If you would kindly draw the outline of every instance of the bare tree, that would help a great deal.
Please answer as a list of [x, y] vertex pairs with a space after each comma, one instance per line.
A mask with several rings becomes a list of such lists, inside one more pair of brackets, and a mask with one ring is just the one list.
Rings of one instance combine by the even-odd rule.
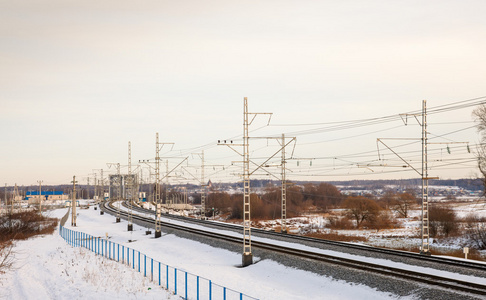
[[472, 113], [473, 117], [477, 123], [477, 129], [481, 136], [481, 143], [477, 146], [476, 153], [478, 167], [483, 176], [483, 185], [485, 188], [484, 192], [486, 196], [486, 105], [483, 104], [474, 109]]
[[12, 268], [14, 262], [12, 248], [13, 250], [13, 242], [9, 241], [5, 241], [7, 242], [1, 242], [0, 245], [0, 275], [5, 274], [8, 270]]
[[474, 215], [466, 216], [466, 235], [472, 247], [477, 249], [482, 250], [486, 249], [486, 218], [482, 218]]
[[370, 199], [360, 196], [356, 197], [351, 197], [347, 198], [343, 205], [347, 209], [347, 213], [348, 217], [356, 221], [356, 228], [360, 228], [360, 227], [364, 221], [369, 221], [367, 222], [373, 223], [376, 219], [379, 214], [381, 207], [377, 204], [375, 200]]
[[403, 193], [395, 196], [392, 201], [392, 205], [393, 209], [399, 216], [404, 218], [408, 218], [408, 215], [411, 208], [416, 202], [415, 196], [410, 193]]

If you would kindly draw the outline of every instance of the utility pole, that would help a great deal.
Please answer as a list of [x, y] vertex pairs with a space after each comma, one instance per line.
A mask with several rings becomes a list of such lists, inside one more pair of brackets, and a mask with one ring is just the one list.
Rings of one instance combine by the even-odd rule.
[[115, 182], [111, 182], [113, 176], [110, 176], [110, 186], [112, 186], [116, 185], [117, 197], [116, 196], [117, 206], [116, 223], [120, 223], [120, 211], [121, 191], [121, 187], [122, 181], [120, 171], [120, 163], [107, 163], [109, 169], [112, 165], [116, 167], [117, 173], [116, 180], [112, 180]]
[[286, 173], [285, 142], [285, 136], [286, 135], [282, 134], [282, 139], [281, 143], [283, 148], [282, 147], [281, 154], [281, 187], [281, 233], [287, 233], [286, 207]]
[[[250, 175], [263, 166], [261, 165], [250, 174], [250, 162], [251, 162], [249, 154], [249, 127], [257, 115], [270, 115], [268, 122], [269, 124], [272, 113], [248, 113], [248, 104], [247, 97], [244, 97], [243, 126], [243, 144], [238, 145], [231, 142], [231, 144], [226, 144], [226, 139], [223, 144], [218, 140], [218, 145], [224, 145], [229, 147], [238, 154], [243, 157], [243, 188], [244, 192], [243, 197], [243, 243], [242, 266], [244, 267], [253, 263], [253, 257], [251, 249], [251, 218], [250, 213], [251, 209], [250, 204]], [[243, 154], [233, 148], [233, 146], [243, 146]], [[252, 117], [250, 121], [250, 116]]]
[[12, 215], [13, 213], [13, 204], [11, 199], [10, 204], [10, 208], [8, 208], [8, 204], [7, 187], [7, 183], [5, 183], [4, 196], [5, 194], [5, 204], [6, 210], [8, 210], [9, 215]]
[[[99, 179], [97, 182], [97, 175], [98, 174], [94, 173], [95, 177], [95, 195], [99, 196], [97, 202], [103, 204], [104, 198], [104, 184], [103, 173], [103, 169], [93, 169], [93, 171], [100, 171], [101, 173], [101, 183], [102, 187], [101, 192], [101, 200], [100, 198], [100, 194], [98, 189], [99, 185]], [[104, 211], [101, 209], [101, 205], [100, 207], [100, 215], [104, 215]]]
[[90, 179], [88, 175], [87, 180], [87, 200], [91, 199], [90, 198], [90, 194], [89, 189], [90, 191], [90, 186], [89, 179]]
[[422, 224], [421, 228], [422, 238], [421, 254], [430, 255], [429, 232], [429, 212], [428, 189], [428, 175], [427, 144], [428, 140], [427, 133], [427, 115], [426, 100], [423, 100], [422, 113]]
[[127, 200], [129, 204], [128, 224], [127, 229], [129, 231], [133, 231], [133, 223], [132, 225], [133, 218], [132, 213], [134, 182], [131, 172], [131, 143], [129, 140], [128, 145], [128, 163], [127, 190]]
[[42, 188], [41, 190], [42, 182], [44, 181], [40, 180], [36, 182], [40, 183], [39, 184], [39, 213], [43, 212], [42, 211]]
[[72, 216], [71, 221], [72, 219], [71, 226], [76, 226], [77, 213], [76, 212], [76, 183], [75, 176], [73, 176], [73, 182], [72, 180], [73, 186], [72, 201], [71, 205], [72, 211]]
[[6, 207], [8, 206], [7, 199], [7, 183], [5, 183], [4, 194], [4, 203], [6, 211], [7, 211], [8, 208]]
[[[429, 177], [428, 172], [428, 144], [427, 117], [427, 113], [426, 100], [423, 100], [422, 107], [422, 114], [412, 114], [422, 128], [422, 135], [421, 139], [422, 145], [422, 167], [420, 171], [415, 168], [407, 161], [383, 142], [383, 138], [376, 141], [381, 143], [403, 161], [407, 166], [411, 168], [421, 176], [422, 182], [422, 207], [421, 230], [421, 241], [420, 254], [431, 255], [430, 248], [429, 213], [429, 202], [428, 179], [440, 179], [437, 177]], [[421, 121], [416, 117], [421, 116]], [[408, 116], [408, 114], [403, 114], [403, 116]], [[381, 159], [380, 155], [378, 151], [379, 159]], [[406, 120], [404, 125], [407, 125]]]
[[156, 209], [155, 230], [154, 237], [157, 238], [161, 237], [161, 224], [160, 220], [161, 216], [160, 190], [160, 154], [159, 139], [159, 135], [157, 131], [156, 136], [156, 158], [155, 165], [156, 163], [155, 170], [155, 203]]
[[18, 187], [16, 183], [15, 182], [14, 193], [14, 202], [17, 198], [17, 206], [20, 212], [21, 208], [21, 205]]
[[167, 208], [169, 208], [170, 207], [169, 202], [169, 167], [169, 163], [168, 158], [165, 162], [166, 167], [165, 184], [165, 203]]
[[[14, 203], [14, 194], [13, 192], [10, 196], [10, 215], [14, 214], [13, 213]], [[6, 190], [5, 192], [7, 192]]]
[[105, 194], [104, 190], [105, 192], [104, 186], [104, 182], [103, 169], [101, 169], [101, 191], [102, 203], [105, 201], [104, 192]]
[[242, 265], [247, 266], [253, 264], [253, 257], [251, 249], [251, 227], [250, 204], [250, 179], [249, 160], [250, 162], [249, 153], [249, 118], [247, 97], [244, 97], [243, 132], [243, 186], [244, 190], [243, 203], [243, 223], [244, 227], [243, 236], [243, 246]]
[[202, 215], [203, 219], [205, 219], [206, 207], [205, 203], [207, 190], [207, 185], [206, 185], [204, 176], [205, 174], [205, 167], [204, 162], [205, 164], [204, 155], [204, 150], [202, 150], [201, 153], [201, 162], [202, 160], [201, 169], [201, 186], [203, 190], [202, 189], [201, 200]]
[[[98, 196], [98, 188], [97, 175], [98, 174], [94, 173], [94, 196], [93, 196], [94, 198]], [[99, 200], [99, 196], [98, 199], [96, 200]]]

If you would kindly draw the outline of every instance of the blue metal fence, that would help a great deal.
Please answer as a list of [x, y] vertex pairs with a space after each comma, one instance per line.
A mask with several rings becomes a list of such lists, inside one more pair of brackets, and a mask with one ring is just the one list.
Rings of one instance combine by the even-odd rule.
[[236, 300], [257, 299], [247, 295], [214, 283], [210, 280], [167, 265], [157, 261], [134, 249], [109, 241], [105, 239], [69, 229], [61, 225], [59, 231], [62, 238], [70, 245], [74, 247], [82, 247], [111, 260], [117, 261], [127, 265], [140, 273], [143, 273], [145, 277], [150, 277], [151, 281], [180, 296], [184, 299], [204, 299], [215, 300], [219, 299], [228, 300]]

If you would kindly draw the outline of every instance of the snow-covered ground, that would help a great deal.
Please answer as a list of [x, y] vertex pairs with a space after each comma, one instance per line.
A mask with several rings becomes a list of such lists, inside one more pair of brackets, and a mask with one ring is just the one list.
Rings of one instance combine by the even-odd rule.
[[[396, 219], [400, 224], [399, 228], [375, 230], [377, 229], [331, 229], [327, 228], [329, 214], [309, 214], [304, 217], [300, 217], [287, 219], [287, 225], [292, 233], [316, 232], [321, 233], [333, 233], [348, 236], [364, 237], [368, 240], [365, 242], [358, 242], [371, 246], [393, 248], [408, 249], [416, 247], [421, 244], [420, 232], [421, 228], [421, 208], [418, 206], [410, 210], [408, 218], [398, 218]], [[484, 199], [466, 198], [459, 202], [449, 203], [450, 207], [453, 208], [457, 218], [461, 220], [468, 216], [481, 217], [486, 217], [486, 206]], [[431, 239], [432, 249], [451, 250], [462, 250], [466, 243], [463, 236], [457, 236], [445, 239]], [[271, 220], [269, 221], [259, 221], [257, 227], [267, 230], [274, 230], [280, 227], [280, 220]], [[342, 209], [334, 209], [332, 212], [338, 215], [346, 212]], [[437, 198], [431, 197], [433, 204], [440, 202], [441, 198]], [[486, 251], [482, 250], [483, 255], [486, 255]]]
[[[115, 218], [107, 214], [103, 215], [91, 209], [78, 209], [77, 227], [73, 229], [97, 236], [110, 236], [110, 240], [136, 249], [157, 260], [169, 265], [209, 279], [216, 283], [260, 299], [349, 299], [396, 299], [396, 296], [377, 291], [364, 285], [351, 284], [305, 271], [288, 268], [274, 261], [264, 260], [245, 268], [238, 267], [241, 263], [241, 254], [222, 249], [214, 248], [207, 245], [168, 234], [158, 239], [145, 235], [145, 228], [134, 225], [134, 232], [127, 232], [127, 222], [115, 223]], [[123, 264], [104, 259], [85, 249], [71, 247], [56, 233], [52, 235], [36, 237], [26, 241], [18, 241], [14, 249], [16, 262], [15, 268], [1, 277], [0, 297], [7, 299], [105, 299], [109, 298], [124, 299], [172, 299], [178, 298], [151, 282], [141, 274]], [[59, 209], [50, 214], [55, 217], [62, 217], [68, 209]]]
[[[215, 283], [259, 299], [394, 299], [398, 296], [380, 292], [364, 285], [352, 284], [309, 272], [286, 267], [274, 261], [255, 258], [256, 263], [245, 268], [238, 267], [241, 263], [241, 254], [213, 247], [194, 241], [167, 234], [158, 239], [145, 235], [146, 228], [134, 225], [134, 231], [128, 233], [126, 220], [115, 224], [115, 218], [108, 214], [101, 215], [91, 207], [87, 209], [78, 209], [77, 227], [70, 227], [70, 220], [65, 227], [99, 237], [109, 237], [110, 241], [135, 249], [158, 261], [168, 265], [211, 280]], [[11, 299], [77, 299], [88, 297], [92, 299], [114, 298], [119, 299], [175, 299], [179, 297], [151, 282], [141, 274], [126, 265], [100, 257], [83, 248], [73, 248], [64, 241], [57, 232], [52, 235], [39, 237], [17, 242], [14, 250], [16, 262], [14, 269], [0, 277], [0, 298]], [[438, 276], [455, 277], [468, 281], [481, 282], [485, 279], [434, 271]], [[50, 216], [61, 218], [68, 210], [64, 208], [49, 212]], [[317, 227], [322, 227], [326, 222], [320, 217], [314, 217], [310, 223]], [[379, 263], [417, 270], [421, 267], [409, 267], [381, 260]], [[461, 209], [466, 213], [473, 211], [478, 212], [478, 208], [464, 205]], [[402, 234], [409, 232], [415, 226], [411, 225]], [[320, 250], [329, 254], [333, 251]], [[238, 233], [227, 233], [233, 235]]]

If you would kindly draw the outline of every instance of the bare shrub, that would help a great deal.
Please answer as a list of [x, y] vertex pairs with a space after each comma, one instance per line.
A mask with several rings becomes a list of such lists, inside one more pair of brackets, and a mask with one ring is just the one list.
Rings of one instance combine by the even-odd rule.
[[356, 221], [356, 228], [360, 228], [360, 227], [364, 221], [371, 223], [375, 221], [381, 209], [375, 200], [370, 199], [360, 196], [356, 197], [351, 197], [347, 198], [343, 205], [347, 209], [347, 213], [348, 217]]
[[467, 216], [465, 220], [466, 224], [465, 226], [466, 236], [469, 242], [470, 246], [476, 249], [481, 250], [486, 250], [486, 218], [481, 218], [477, 216], [469, 215], [471, 216]]
[[387, 229], [398, 228], [399, 224], [396, 219], [393, 215], [389, 210], [382, 210], [372, 221], [372, 222], [365, 221], [363, 225], [369, 228], [376, 229], [376, 230]]
[[332, 215], [327, 218], [328, 222], [326, 225], [327, 228], [336, 229], [350, 229], [354, 228], [354, 227], [351, 220], [350, 219], [346, 217], [341, 217]]
[[395, 197], [393, 199], [391, 204], [393, 209], [400, 217], [407, 218], [410, 210], [412, 206], [416, 203], [416, 199], [414, 195], [410, 193], [401, 193], [403, 194], [399, 194]]
[[457, 219], [456, 215], [454, 211], [451, 207], [442, 205], [434, 205], [429, 208], [429, 225], [430, 235], [433, 237], [448, 237], [453, 235], [459, 233], [459, 229], [457, 225]]
[[24, 212], [7, 215], [0, 217], [0, 242], [6, 242], [15, 239], [19, 240], [26, 239], [39, 234], [52, 234], [57, 225], [58, 220], [54, 218], [48, 218], [39, 214], [38, 212], [32, 211], [28, 212]]
[[13, 259], [13, 253], [12, 251], [13, 247], [13, 243], [10, 241], [0, 242], [0, 275], [4, 274], [9, 270], [12, 268], [14, 260]]

